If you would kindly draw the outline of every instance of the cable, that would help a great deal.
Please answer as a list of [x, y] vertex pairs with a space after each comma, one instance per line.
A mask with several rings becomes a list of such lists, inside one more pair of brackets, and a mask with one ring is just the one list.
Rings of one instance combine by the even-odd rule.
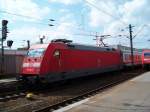
[[105, 14], [110, 16], [111, 17], [116, 20], [119, 20], [121, 23], [126, 25], [127, 24], [123, 21], [119, 19], [121, 18], [116, 17], [109, 13], [105, 11], [93, 4], [87, 0], [84, 0], [85, 2], [94, 7], [101, 12]]
[[143, 31], [144, 27], [146, 27], [145, 23], [141, 28], [142, 29], [138, 29], [140, 30], [132, 37], [134, 38], [140, 33]]
[[[17, 16], [22, 17], [29, 18], [37, 20], [39, 19], [32, 17], [20, 14], [13, 13], [5, 11], [0, 10], [0, 13], [4, 13]], [[38, 22], [32, 21], [33, 23], [45, 25], [49, 25], [50, 24], [46, 24], [43, 22]], [[78, 30], [78, 27], [74, 27], [74, 28]], [[54, 24], [56, 24], [55, 22]], [[58, 23], [57, 22], [57, 24], [58, 24]], [[0, 30], [1, 30], [1, 29], [0, 28]]]
[[4, 13], [17, 16], [28, 18], [38, 20], [40, 20], [34, 17], [24, 15], [20, 14], [13, 13], [6, 11], [0, 10], [1, 13]]
[[[39, 20], [37, 21], [41, 20], [34, 17], [24, 15], [20, 14], [13, 13], [6, 11], [0, 10], [0, 13], [5, 13], [11, 15], [17, 16], [21, 17], [26, 18], [37, 20]], [[49, 25], [43, 22], [38, 22], [32, 21], [32, 22], [38, 24], [47, 25]]]

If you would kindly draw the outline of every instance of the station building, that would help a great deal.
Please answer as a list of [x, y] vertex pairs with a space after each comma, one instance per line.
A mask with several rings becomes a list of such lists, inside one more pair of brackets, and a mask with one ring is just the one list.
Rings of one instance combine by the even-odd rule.
[[24, 56], [27, 54], [27, 50], [25, 49], [15, 50], [9, 49], [5, 49], [4, 54], [4, 64], [1, 63], [3, 63], [2, 61], [2, 57], [1, 48], [0, 51], [0, 74], [15, 75], [20, 73], [23, 60]]

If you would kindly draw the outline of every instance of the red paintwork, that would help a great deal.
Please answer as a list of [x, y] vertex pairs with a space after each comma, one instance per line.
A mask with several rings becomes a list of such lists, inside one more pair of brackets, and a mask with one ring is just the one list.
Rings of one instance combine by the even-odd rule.
[[[46, 50], [43, 56], [38, 58], [37, 58], [36, 62], [33, 57], [27, 57], [24, 59], [24, 63], [32, 63], [38, 62], [40, 63], [40, 67], [39, 68], [29, 67], [23, 67], [22, 71], [22, 75], [26, 76], [31, 75], [29, 76], [36, 75], [43, 75], [51, 73], [69, 72], [74, 71], [82, 70], [86, 70], [98, 68], [105, 68], [115, 66], [117, 65], [118, 67], [122, 64], [122, 60], [120, 51], [119, 50], [108, 52], [110, 51], [97, 51], [85, 50], [73, 49], [69, 49], [67, 45], [63, 43], [55, 42], [53, 42], [49, 44]], [[60, 52], [60, 56], [59, 58], [52, 55], [54, 55], [55, 50], [59, 50]], [[37, 45], [36, 47], [31, 47], [31, 49], [41, 48], [42, 47]]]
[[22, 70], [22, 74], [25, 74], [28, 75], [26, 74], [33, 75], [39, 74], [40, 68], [36, 68], [32, 67], [35, 62], [37, 63], [41, 63], [42, 59], [42, 57], [37, 57], [39, 58], [35, 57], [37, 58], [26, 57], [26, 59], [25, 57], [23, 63], [29, 63], [29, 66], [31, 67], [23, 67]]
[[144, 57], [144, 53], [150, 53], [150, 50], [143, 50], [142, 53], [142, 63], [143, 65], [148, 64], [150, 64], [150, 57]]
[[[38, 75], [40, 72], [40, 67], [33, 67], [33, 64], [36, 63], [41, 63], [43, 59], [43, 56], [39, 57], [30, 57], [26, 56], [24, 59], [23, 64], [26, 63], [28, 63], [30, 65], [26, 67], [22, 67], [22, 75], [26, 75], [24, 76], [31, 75], [29, 76], [34, 75]], [[46, 49], [48, 45], [49, 44], [38, 44], [31, 46], [30, 51], [32, 49], [45, 48]]]

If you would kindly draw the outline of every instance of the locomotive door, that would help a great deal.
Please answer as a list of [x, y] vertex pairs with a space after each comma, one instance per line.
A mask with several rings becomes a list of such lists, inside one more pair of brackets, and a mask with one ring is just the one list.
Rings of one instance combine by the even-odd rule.
[[55, 50], [54, 53], [53, 57], [54, 55], [54, 64], [55, 68], [54, 68], [57, 72], [61, 72], [62, 66], [61, 55], [61, 51], [59, 50]]

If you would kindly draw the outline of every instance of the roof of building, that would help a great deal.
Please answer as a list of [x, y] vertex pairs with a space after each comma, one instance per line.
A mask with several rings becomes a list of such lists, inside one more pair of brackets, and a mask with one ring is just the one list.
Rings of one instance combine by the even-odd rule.
[[[27, 50], [15, 50], [9, 49], [5, 49], [4, 52], [5, 55], [26, 55], [27, 54]], [[1, 48], [0, 50], [0, 55], [1, 53]]]

